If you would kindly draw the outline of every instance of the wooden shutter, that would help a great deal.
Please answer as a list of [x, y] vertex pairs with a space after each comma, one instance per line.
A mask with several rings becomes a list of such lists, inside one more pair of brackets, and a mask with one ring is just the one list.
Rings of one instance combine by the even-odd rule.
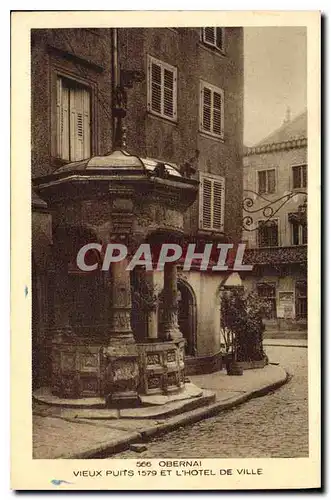
[[164, 68], [163, 71], [163, 115], [173, 118], [175, 113], [174, 98], [175, 100], [175, 89], [176, 85], [174, 71]]
[[64, 83], [62, 78], [58, 77], [57, 80], [57, 156], [65, 160], [70, 160], [69, 149], [69, 89]]
[[200, 86], [201, 97], [200, 102], [200, 129], [222, 138], [224, 135], [224, 93], [222, 89], [219, 89], [210, 84], [201, 81]]
[[224, 50], [224, 28], [217, 27], [216, 30], [216, 47], [222, 51]]
[[208, 44], [216, 46], [215, 28], [213, 27], [205, 27], [207, 28], [203, 28], [203, 41]]
[[275, 170], [269, 170], [268, 173], [268, 193], [274, 193], [276, 188], [276, 183]]
[[151, 110], [161, 114], [162, 110], [162, 70], [161, 66], [153, 62], [152, 61], [150, 68], [150, 83], [151, 87], [150, 94], [150, 102]]
[[292, 168], [293, 178], [293, 188], [300, 188], [301, 186], [301, 168], [300, 166], [296, 166]]
[[222, 135], [222, 98], [221, 94], [217, 92], [213, 92], [213, 132], [218, 135]]
[[206, 87], [203, 87], [202, 92], [202, 127], [204, 130], [211, 131], [211, 127], [212, 113], [211, 109], [212, 103], [212, 93], [210, 89]]
[[83, 158], [85, 159], [91, 157], [91, 97], [90, 93], [87, 89], [83, 89], [83, 147]]
[[300, 187], [307, 187], [307, 167], [308, 166], [304, 165], [300, 168], [302, 168], [302, 186]]
[[203, 176], [202, 175], [200, 191], [200, 227], [207, 230], [222, 231], [224, 230], [224, 216], [225, 194], [225, 179], [221, 177]]
[[70, 88], [70, 157], [71, 161], [76, 161], [90, 157], [90, 93], [85, 89], [77, 87], [77, 88]]
[[267, 192], [267, 180], [266, 171], [264, 170], [258, 172], [258, 192], [262, 194]]
[[148, 87], [148, 96], [147, 107], [150, 111], [170, 119], [177, 119], [177, 69], [161, 61], [158, 61], [149, 56], [148, 61], [148, 72], [149, 76]]
[[216, 180], [216, 178], [213, 182], [213, 229], [215, 230], [224, 231], [224, 204], [225, 200], [224, 193], [225, 195], [224, 182], [224, 178], [220, 178], [220, 180]]
[[212, 182], [210, 179], [203, 177], [202, 180], [202, 215], [201, 213], [202, 221], [202, 227], [205, 229], [211, 229], [212, 225]]

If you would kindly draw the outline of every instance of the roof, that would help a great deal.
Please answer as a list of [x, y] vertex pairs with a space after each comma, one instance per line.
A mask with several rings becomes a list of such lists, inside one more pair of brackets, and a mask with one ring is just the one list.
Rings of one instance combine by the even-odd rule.
[[285, 123], [265, 138], [252, 147], [260, 147], [258, 146], [280, 143], [292, 140], [307, 138], [307, 112], [306, 110], [300, 114], [290, 121]]
[[179, 169], [176, 164], [155, 159], [149, 158], [141, 158], [122, 150], [116, 150], [110, 154], [102, 156], [96, 156], [88, 159], [70, 163], [62, 166], [56, 170], [56, 173], [67, 173], [81, 171], [93, 171], [93, 169], [99, 170], [116, 171], [120, 169], [131, 170], [136, 170], [144, 172], [148, 171], [156, 173], [158, 167], [162, 165], [167, 174], [178, 177], [182, 177]]

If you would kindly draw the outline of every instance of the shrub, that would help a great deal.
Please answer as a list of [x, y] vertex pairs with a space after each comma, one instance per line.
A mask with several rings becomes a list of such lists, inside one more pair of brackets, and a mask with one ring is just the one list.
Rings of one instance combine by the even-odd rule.
[[260, 298], [255, 292], [245, 293], [244, 289], [240, 288], [223, 292], [221, 299], [221, 328], [224, 339], [230, 339], [232, 344], [232, 348], [228, 348], [226, 352], [232, 352], [235, 360], [240, 361], [256, 361], [264, 359], [265, 355], [263, 348], [263, 334], [265, 327], [263, 321], [263, 317], [267, 314], [269, 307], [268, 303]]

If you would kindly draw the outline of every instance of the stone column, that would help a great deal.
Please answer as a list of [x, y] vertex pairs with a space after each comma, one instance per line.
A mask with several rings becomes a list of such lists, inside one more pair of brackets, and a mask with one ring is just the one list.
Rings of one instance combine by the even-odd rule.
[[137, 392], [139, 379], [137, 347], [133, 335], [131, 327], [131, 303], [130, 272], [125, 270], [129, 261], [125, 259], [119, 262], [112, 263], [112, 317], [108, 345], [104, 350], [106, 363], [104, 387], [107, 407], [121, 407], [138, 405], [139, 400]]
[[[149, 339], [158, 339], [158, 306], [157, 301], [151, 308], [148, 312], [147, 319], [148, 323], [147, 328], [148, 332], [147, 334]], [[155, 283], [153, 271], [145, 274], [146, 281], [149, 288], [150, 296], [150, 302], [154, 304], [155, 287]]]
[[179, 328], [178, 321], [177, 285], [177, 270], [176, 263], [166, 263], [164, 270], [164, 285], [163, 300], [164, 322], [164, 337], [168, 340], [180, 340], [184, 338]]

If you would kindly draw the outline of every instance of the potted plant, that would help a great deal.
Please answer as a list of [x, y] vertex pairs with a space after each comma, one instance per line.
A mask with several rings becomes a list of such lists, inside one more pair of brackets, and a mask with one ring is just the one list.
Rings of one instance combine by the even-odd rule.
[[266, 363], [266, 356], [263, 347], [263, 334], [265, 327], [263, 321], [263, 317], [266, 313], [269, 306], [267, 302], [261, 299], [253, 292], [246, 294], [243, 288], [238, 288], [227, 290], [222, 294], [221, 305], [221, 329], [227, 337], [231, 339], [231, 354], [226, 357], [226, 368], [229, 375], [241, 375], [243, 368], [250, 368], [263, 367]]

